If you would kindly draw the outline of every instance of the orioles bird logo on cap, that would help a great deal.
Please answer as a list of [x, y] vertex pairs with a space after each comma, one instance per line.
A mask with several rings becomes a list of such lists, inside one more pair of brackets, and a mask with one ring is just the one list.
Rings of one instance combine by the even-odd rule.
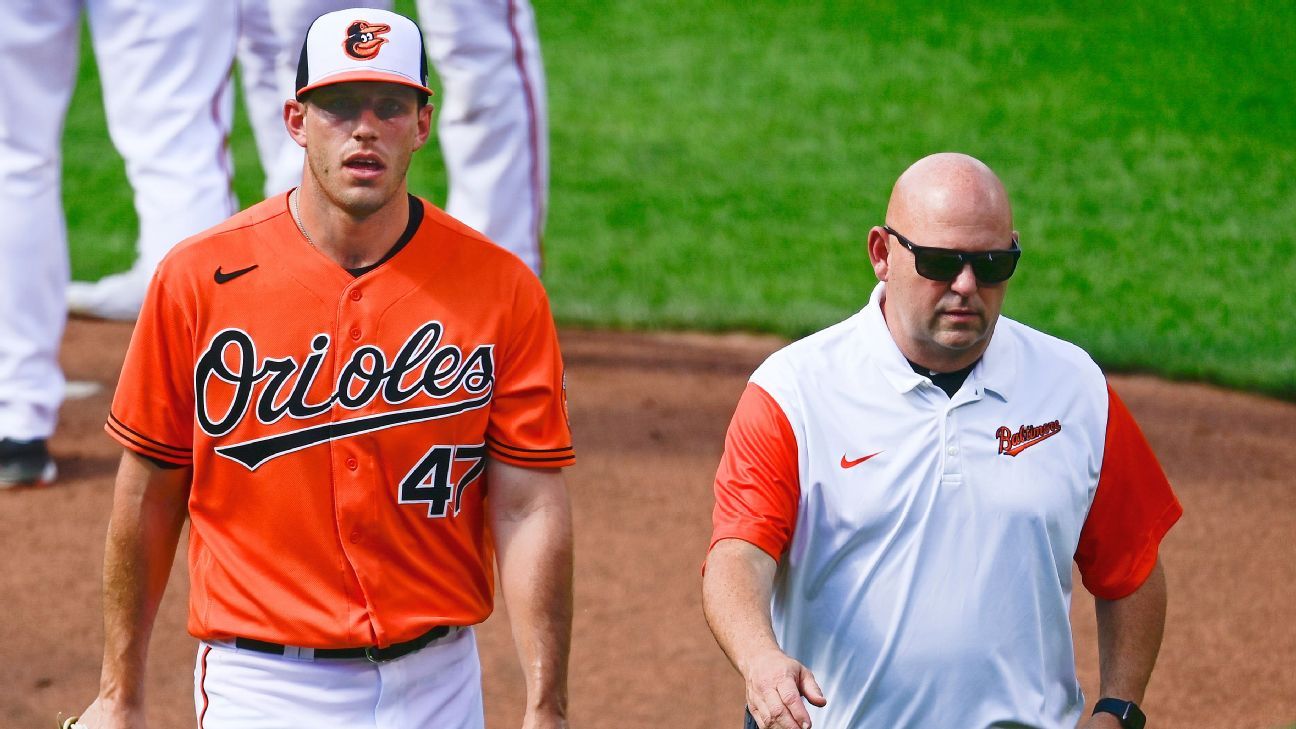
[[369, 23], [366, 21], [358, 20], [351, 23], [347, 29], [347, 36], [344, 42], [344, 48], [347, 55], [358, 60], [368, 60], [376, 56], [382, 44], [386, 43], [388, 39], [380, 37], [391, 30], [390, 25]]

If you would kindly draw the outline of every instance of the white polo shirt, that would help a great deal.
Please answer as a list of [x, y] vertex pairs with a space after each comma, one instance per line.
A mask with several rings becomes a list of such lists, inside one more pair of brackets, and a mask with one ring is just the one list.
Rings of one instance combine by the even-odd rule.
[[885, 286], [878, 284], [867, 307], [849, 319], [777, 351], [754, 373], [731, 424], [717, 478], [713, 540], [738, 538], [757, 545], [779, 562], [771, 607], [775, 633], [783, 650], [812, 669], [828, 700], [827, 708], [808, 707], [816, 728], [1075, 727], [1085, 703], [1076, 678], [1068, 613], [1073, 559], [1089, 591], [1111, 600], [1136, 590], [1154, 567], [1160, 539], [1183, 512], [1142, 434], [1088, 355], [1074, 346], [1001, 316], [984, 355], [953, 399], [910, 367], [887, 330], [879, 305]]

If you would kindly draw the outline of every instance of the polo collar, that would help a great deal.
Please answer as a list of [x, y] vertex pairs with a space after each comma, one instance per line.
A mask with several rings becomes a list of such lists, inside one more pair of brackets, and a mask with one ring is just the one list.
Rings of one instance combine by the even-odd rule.
[[1017, 367], [1016, 339], [1018, 335], [1016, 322], [1001, 315], [997, 322], [989, 344], [978, 365], [971, 374], [977, 378], [977, 384], [986, 391], [994, 394], [1005, 401], [1011, 400], [1015, 387]]
[[916, 388], [927, 380], [913, 370], [891, 335], [882, 312], [882, 300], [885, 294], [885, 282], [879, 282], [872, 291], [868, 304], [860, 313], [861, 319], [861, 326], [867, 342], [867, 350], [881, 373], [896, 391], [903, 394]]
[[[903, 394], [912, 390], [928, 380], [913, 370], [891, 335], [882, 312], [882, 300], [885, 295], [885, 282], [879, 282], [872, 291], [869, 302], [860, 313], [861, 328], [871, 357], [881, 373], [896, 391]], [[986, 351], [967, 379], [975, 386], [996, 395], [1006, 401], [1011, 398], [1016, 377], [1015, 322], [1001, 315]]]

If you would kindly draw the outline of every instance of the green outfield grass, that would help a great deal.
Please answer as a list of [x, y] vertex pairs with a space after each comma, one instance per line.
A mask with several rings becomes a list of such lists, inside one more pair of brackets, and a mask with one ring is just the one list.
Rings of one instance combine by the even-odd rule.
[[[1008, 299], [1007, 314], [1081, 344], [1109, 369], [1150, 371], [1296, 397], [1296, 175], [1296, 82], [1290, 49], [1296, 46], [1296, 4], [935, 2], [619, 2], [536, 0], [549, 78], [552, 136], [552, 193], [545, 279], [560, 321], [591, 326], [758, 330], [798, 336], [840, 319], [862, 306], [874, 281], [862, 245], [867, 228], [881, 221], [890, 184], [910, 161], [936, 150], [963, 150], [995, 166], [1010, 188], [1025, 255]], [[134, 233], [128, 188], [105, 136], [92, 63], [86, 62], [68, 125], [65, 170], [75, 274], [85, 279], [127, 266]], [[249, 133], [240, 125], [233, 139], [241, 201], [256, 201], [260, 178]], [[437, 202], [444, 201], [444, 177], [436, 150], [428, 148], [413, 178], [413, 189]]]

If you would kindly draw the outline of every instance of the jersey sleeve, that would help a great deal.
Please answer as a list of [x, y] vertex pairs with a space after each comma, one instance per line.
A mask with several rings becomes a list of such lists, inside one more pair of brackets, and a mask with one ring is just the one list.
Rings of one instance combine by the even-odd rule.
[[797, 444], [794, 433], [786, 415], [771, 395], [755, 383], [749, 383], [740, 399], [726, 436], [724, 451], [714, 483], [715, 501], [711, 547], [722, 539], [737, 538], [755, 545], [778, 561], [790, 544], [796, 520], [800, 494]]
[[1098, 486], [1080, 538], [1075, 558], [1085, 587], [1098, 598], [1113, 600], [1127, 596], [1140, 587], [1156, 565], [1160, 541], [1182, 514], [1182, 509], [1149, 444], [1127, 408], [1108, 385], [1109, 405], [1104, 454]]
[[497, 364], [494, 399], [486, 436], [488, 451], [493, 458], [512, 465], [537, 468], [566, 467], [575, 462], [566, 403], [565, 374], [555, 328], [547, 299], [538, 281], [532, 280], [515, 307], [514, 321], [521, 322], [501, 348]]
[[187, 318], [168, 294], [160, 273], [151, 282], [133, 333], [105, 427], [107, 433], [125, 447], [149, 459], [183, 466], [192, 463], [194, 398], [192, 337]]

